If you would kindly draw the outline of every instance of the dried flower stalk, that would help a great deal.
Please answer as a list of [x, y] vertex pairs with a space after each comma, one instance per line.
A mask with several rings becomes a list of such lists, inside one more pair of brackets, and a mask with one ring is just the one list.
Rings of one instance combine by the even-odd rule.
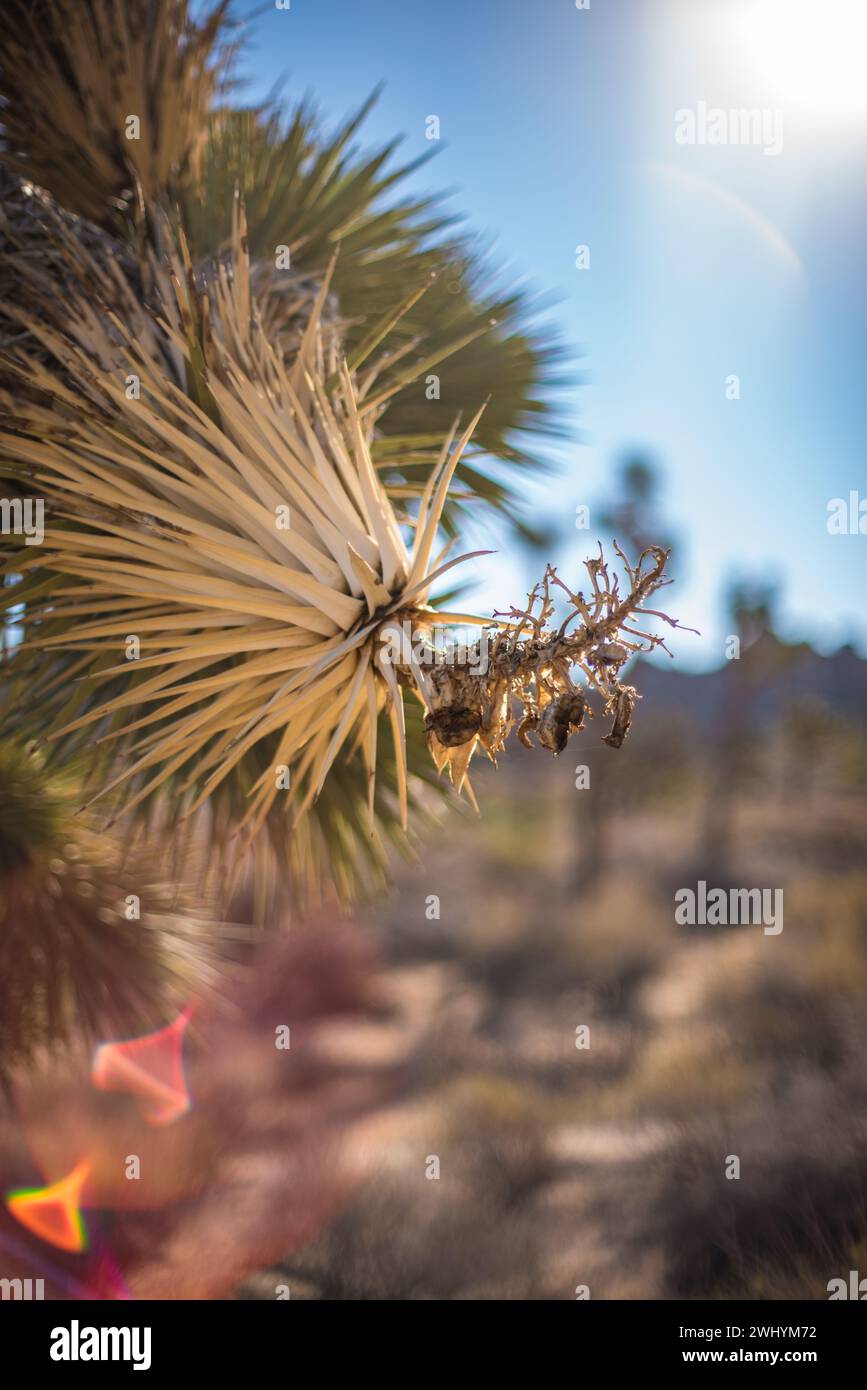
[[[494, 615], [500, 621], [488, 638], [486, 655], [480, 642], [470, 647], [458, 664], [430, 646], [425, 654], [432, 668], [419, 687], [428, 708], [426, 725], [431, 752], [440, 771], [447, 766], [455, 786], [462, 787], [473, 752], [480, 744], [494, 763], [514, 724], [512, 705], [516, 699], [524, 710], [516, 734], [525, 746], [532, 747], [531, 733], [555, 755], [563, 751], [572, 732], [580, 731], [593, 713], [589, 697], [592, 690], [602, 697], [605, 714], [614, 718], [604, 743], [620, 749], [630, 729], [639, 693], [618, 678], [622, 667], [637, 652], [667, 647], [661, 635], [646, 633], [633, 625], [639, 614], [656, 617], [677, 628], [681, 625], [662, 611], [645, 608], [646, 599], [668, 582], [663, 574], [670, 552], [656, 545], [644, 551], [633, 567], [615, 541], [615, 549], [628, 577], [629, 591], [622, 594], [618, 575], [611, 575], [600, 544], [599, 557], [585, 561], [591, 593], [571, 592], [550, 564], [531, 592], [525, 609]], [[571, 610], [556, 630], [550, 625], [555, 609], [552, 592], [560, 588], [567, 596]], [[576, 666], [586, 680], [586, 686], [572, 678]]]

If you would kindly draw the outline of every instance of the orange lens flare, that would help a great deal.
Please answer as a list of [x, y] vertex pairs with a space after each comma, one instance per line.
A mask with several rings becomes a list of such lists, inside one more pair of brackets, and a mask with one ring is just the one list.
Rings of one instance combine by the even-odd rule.
[[100, 1045], [95, 1052], [91, 1075], [92, 1085], [101, 1090], [127, 1092], [135, 1096], [144, 1119], [153, 1126], [166, 1126], [190, 1110], [191, 1102], [184, 1075], [182, 1055], [184, 1033], [192, 1015], [192, 1007], [187, 1007], [170, 1026], [140, 1038], [122, 1042], [111, 1042]]
[[82, 1160], [66, 1177], [45, 1188], [20, 1190], [7, 1195], [6, 1204], [9, 1211], [23, 1226], [43, 1240], [64, 1251], [79, 1253], [87, 1248], [87, 1234], [80, 1206], [81, 1191], [90, 1171], [88, 1160]]

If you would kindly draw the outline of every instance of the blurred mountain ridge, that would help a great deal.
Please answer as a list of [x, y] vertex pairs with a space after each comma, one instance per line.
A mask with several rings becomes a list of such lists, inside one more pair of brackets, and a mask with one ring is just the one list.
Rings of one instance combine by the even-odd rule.
[[[791, 707], [815, 706], [816, 714], [837, 714], [848, 722], [867, 725], [867, 660], [861, 659], [850, 645], [826, 657], [816, 651], [807, 642], [785, 643], [771, 631], [765, 631], [735, 659], [710, 672], [692, 673], [669, 669], [639, 657], [630, 675], [643, 698], [641, 713], [653, 719], [677, 715], [708, 736], [728, 722], [733, 710], [748, 706], [753, 727], [768, 728], [778, 722]], [[636, 720], [636, 732], [639, 737], [642, 721]]]

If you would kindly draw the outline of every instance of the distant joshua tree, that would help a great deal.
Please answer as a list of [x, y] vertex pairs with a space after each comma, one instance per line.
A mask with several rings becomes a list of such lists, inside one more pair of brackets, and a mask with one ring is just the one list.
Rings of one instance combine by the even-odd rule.
[[[600, 528], [625, 544], [629, 552], [642, 554], [668, 532], [659, 514], [660, 475], [656, 463], [644, 453], [634, 452], [625, 457], [616, 469], [612, 494], [597, 511]], [[582, 848], [570, 876], [571, 885], [580, 889], [598, 881], [607, 871], [611, 862], [611, 829], [617, 805], [616, 771], [608, 767], [602, 759], [596, 759], [591, 769], [591, 785], [588, 795], [576, 799], [578, 841]], [[664, 542], [670, 553], [671, 543]]]

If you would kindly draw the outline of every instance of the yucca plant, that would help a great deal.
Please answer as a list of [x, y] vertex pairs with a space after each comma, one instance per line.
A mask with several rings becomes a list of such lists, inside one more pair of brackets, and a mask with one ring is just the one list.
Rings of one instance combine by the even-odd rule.
[[[591, 712], [591, 690], [614, 720], [608, 743], [623, 743], [637, 696], [619, 677], [630, 652], [661, 640], [634, 627], [635, 614], [663, 581], [666, 553], [654, 548], [626, 567], [626, 592], [601, 558], [587, 561], [588, 595], [567, 589], [550, 568], [525, 605], [492, 618], [435, 602], [434, 586], [468, 555], [452, 555], [461, 502], [471, 496], [508, 509], [516, 499], [480, 466], [492, 454], [518, 471], [532, 464], [513, 432], [541, 418], [552, 359], [526, 329], [527, 306], [520, 295], [486, 295], [466, 244], [445, 237], [442, 218], [427, 202], [382, 203], [398, 174], [385, 172], [388, 150], [360, 163], [347, 147], [362, 113], [326, 142], [306, 106], [284, 123], [271, 111], [208, 109], [227, 74], [226, 6], [193, 25], [181, 0], [87, 0], [84, 46], [67, 0], [36, 16], [40, 45], [24, 55], [15, 2], [0, 21], [6, 201], [0, 262], [0, 470], [18, 494], [46, 505], [44, 544], [6, 536], [3, 605], [9, 622], [1, 689], [6, 726], [17, 741], [46, 740], [51, 769], [80, 765], [87, 812], [175, 836], [180, 823], [220, 870], [244, 874], [253, 861], [261, 900], [281, 878], [308, 901], [326, 886], [348, 899], [383, 871], [389, 842], [405, 844], [411, 814], [426, 810], [418, 789], [443, 769], [472, 800], [467, 768], [477, 747], [495, 759], [511, 727], [513, 700], [524, 704], [519, 734], [557, 752]], [[473, 625], [481, 635], [456, 657], [435, 642], [438, 628]], [[440, 401], [428, 401], [417, 378], [451, 362]], [[132, 101], [140, 105], [137, 141], [120, 134]], [[560, 586], [568, 611], [558, 626], [552, 597]], [[50, 108], [45, 73], [65, 97]]]

